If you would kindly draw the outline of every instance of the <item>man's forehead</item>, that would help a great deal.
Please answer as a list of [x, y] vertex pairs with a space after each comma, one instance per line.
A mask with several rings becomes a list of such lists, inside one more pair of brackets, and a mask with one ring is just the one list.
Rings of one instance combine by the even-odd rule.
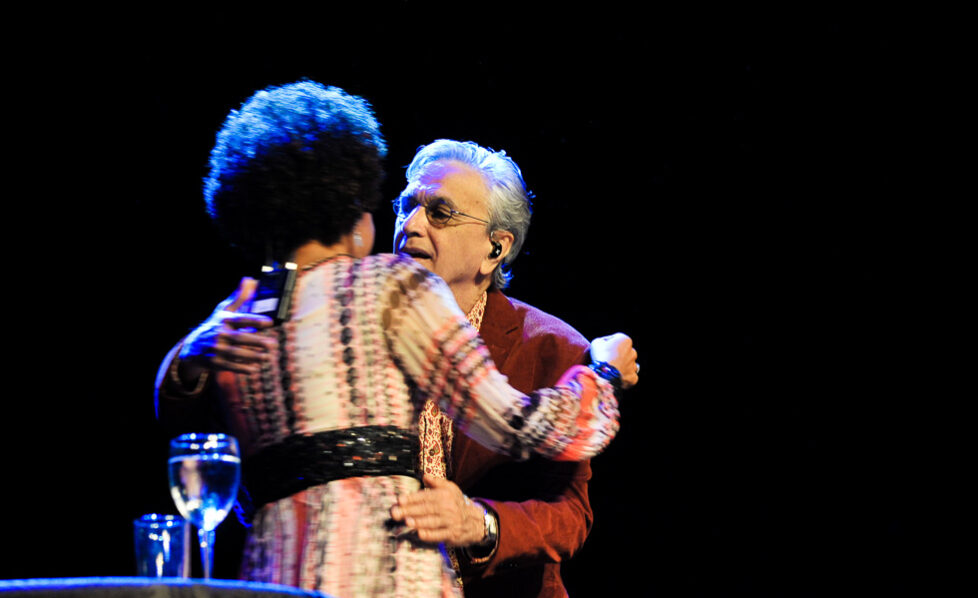
[[423, 196], [435, 194], [444, 197], [455, 192], [481, 195], [488, 190], [482, 177], [478, 170], [466, 164], [452, 160], [438, 160], [427, 165], [422, 169], [417, 178], [408, 184], [408, 193]]

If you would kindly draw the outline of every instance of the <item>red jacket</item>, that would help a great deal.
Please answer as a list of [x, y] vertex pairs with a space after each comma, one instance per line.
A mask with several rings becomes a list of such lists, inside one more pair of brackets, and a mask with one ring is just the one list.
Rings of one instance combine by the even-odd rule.
[[[593, 516], [588, 497], [587, 483], [591, 474], [589, 462], [561, 463], [534, 458], [521, 464], [491, 452], [461, 434], [455, 434], [450, 476], [466, 494], [490, 505], [499, 517], [499, 539], [497, 551], [489, 562], [480, 566], [462, 563], [465, 597], [544, 598], [567, 596], [560, 574], [560, 562], [572, 556], [583, 544], [590, 530]], [[554, 385], [569, 366], [585, 362], [589, 344], [583, 336], [564, 322], [529, 305], [507, 297], [497, 291], [490, 290], [480, 332], [499, 370], [508, 377], [511, 385], [524, 393]]]

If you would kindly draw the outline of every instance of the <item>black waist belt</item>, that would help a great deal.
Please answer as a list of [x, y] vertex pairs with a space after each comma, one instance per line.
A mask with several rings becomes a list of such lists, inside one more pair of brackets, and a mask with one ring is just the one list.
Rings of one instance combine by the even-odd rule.
[[305, 489], [339, 479], [364, 476], [406, 475], [417, 478], [416, 457], [419, 439], [415, 436], [393, 426], [364, 426], [323, 432], [311, 435], [290, 437], [281, 443], [264, 448], [255, 455], [245, 458], [242, 467], [243, 485], [254, 509], [292, 495]]

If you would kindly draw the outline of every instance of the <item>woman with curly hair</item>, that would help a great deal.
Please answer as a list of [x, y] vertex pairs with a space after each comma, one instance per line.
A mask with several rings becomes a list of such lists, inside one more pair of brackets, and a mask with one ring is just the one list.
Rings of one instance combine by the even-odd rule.
[[497, 371], [475, 329], [466, 320], [445, 283], [407, 257], [371, 254], [374, 232], [371, 211], [378, 205], [386, 145], [368, 103], [337, 88], [304, 81], [260, 91], [227, 118], [213, 149], [205, 191], [207, 209], [228, 240], [257, 262], [295, 267], [295, 280], [286, 315], [276, 320], [245, 312], [255, 291], [255, 280], [245, 279], [237, 292], [171, 352], [158, 381], [158, 408], [163, 419], [182, 404], [219, 406], [224, 428], [240, 440], [243, 456], [243, 484], [254, 506], [240, 575], [245, 579], [298, 586], [345, 598], [366, 596], [407, 597], [462, 595], [443, 547], [424, 543], [390, 518], [398, 497], [419, 490], [417, 416], [427, 397], [436, 400], [466, 434], [495, 451], [526, 459], [532, 452], [557, 460], [580, 460], [600, 452], [616, 433], [618, 413], [611, 378], [633, 358], [614, 344], [593, 358], [612, 367], [570, 369], [556, 387], [525, 395], [511, 388]]

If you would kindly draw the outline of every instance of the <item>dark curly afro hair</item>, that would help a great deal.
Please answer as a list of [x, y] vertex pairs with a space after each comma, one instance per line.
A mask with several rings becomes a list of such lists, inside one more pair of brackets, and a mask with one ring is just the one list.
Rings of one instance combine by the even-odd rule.
[[243, 251], [248, 259], [282, 262], [300, 245], [315, 240], [329, 246], [351, 230], [363, 213], [374, 210], [379, 203], [384, 173], [382, 161], [388, 150], [370, 106], [364, 99], [309, 80], [260, 90], [229, 115], [219, 133], [210, 157], [210, 172], [205, 181], [204, 194], [208, 212], [230, 243]]

